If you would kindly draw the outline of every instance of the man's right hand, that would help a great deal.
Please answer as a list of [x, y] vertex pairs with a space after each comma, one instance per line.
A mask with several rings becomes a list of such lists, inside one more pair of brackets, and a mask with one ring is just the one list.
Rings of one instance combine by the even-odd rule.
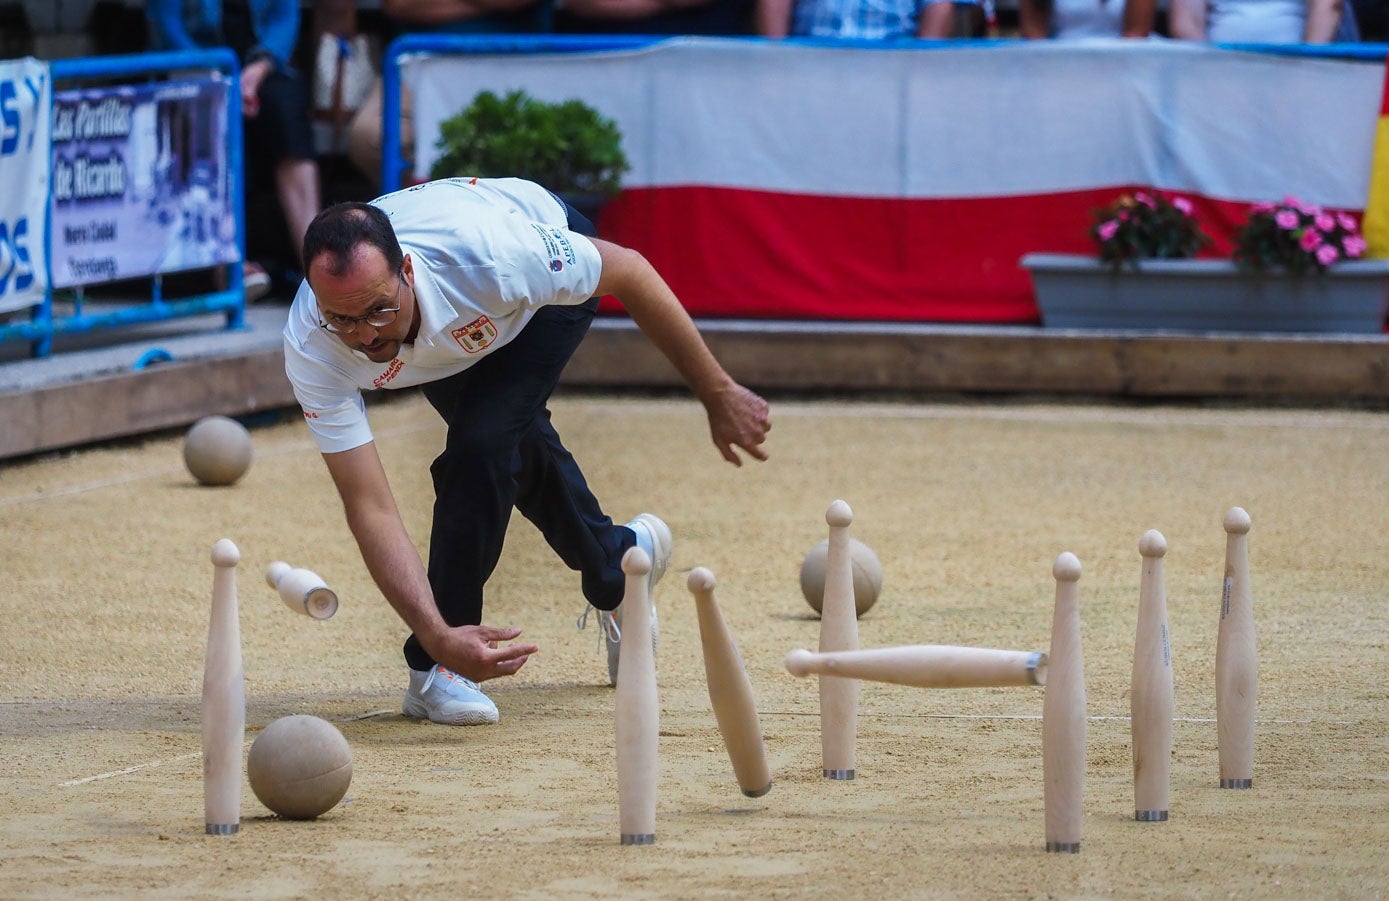
[[539, 648], [533, 644], [498, 644], [516, 639], [521, 633], [521, 629], [478, 626], [446, 627], [442, 633], [427, 640], [421, 635], [421, 643], [428, 654], [439, 664], [475, 682], [480, 683], [493, 678], [515, 674]]

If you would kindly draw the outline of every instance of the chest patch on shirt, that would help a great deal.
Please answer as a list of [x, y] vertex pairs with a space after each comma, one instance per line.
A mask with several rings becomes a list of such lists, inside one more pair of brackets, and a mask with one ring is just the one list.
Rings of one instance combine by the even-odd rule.
[[485, 314], [466, 325], [451, 332], [453, 337], [467, 353], [472, 354], [480, 352], [490, 346], [498, 336], [498, 330]]

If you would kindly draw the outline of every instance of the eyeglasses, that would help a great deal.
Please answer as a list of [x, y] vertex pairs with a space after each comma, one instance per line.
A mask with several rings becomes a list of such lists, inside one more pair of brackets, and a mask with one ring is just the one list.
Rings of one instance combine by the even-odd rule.
[[320, 311], [321, 327], [334, 334], [350, 334], [356, 331], [360, 324], [365, 323], [375, 329], [383, 328], [393, 323], [400, 308], [399, 295], [401, 286], [405, 284], [403, 272], [398, 272], [398, 283], [393, 301], [395, 306], [376, 309], [363, 316], [351, 317]]

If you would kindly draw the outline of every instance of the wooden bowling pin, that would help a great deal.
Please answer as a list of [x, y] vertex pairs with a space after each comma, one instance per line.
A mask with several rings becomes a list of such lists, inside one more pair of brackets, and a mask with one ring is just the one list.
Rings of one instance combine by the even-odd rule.
[[1131, 680], [1131, 729], [1135, 798], [1135, 819], [1141, 821], [1166, 821], [1168, 817], [1174, 700], [1173, 681], [1162, 561], [1167, 549], [1165, 538], [1157, 530], [1149, 530], [1140, 538], [1139, 549], [1143, 560], [1134, 656]]
[[1248, 559], [1247, 534], [1251, 526], [1249, 514], [1241, 507], [1232, 507], [1224, 516], [1223, 525], [1227, 534], [1225, 566], [1215, 663], [1217, 721], [1220, 787], [1237, 789], [1253, 787], [1254, 742], [1257, 689], [1257, 660]]
[[219, 835], [235, 834], [239, 829], [245, 713], [244, 675], [240, 641], [235, 568], [240, 560], [239, 550], [231, 540], [221, 539], [211, 548], [214, 571], [211, 611], [202, 692], [202, 737], [206, 834]]
[[307, 569], [292, 567], [284, 561], [273, 561], [267, 569], [266, 580], [270, 587], [277, 590], [283, 602], [292, 610], [319, 620], [325, 620], [333, 616], [338, 608], [338, 598], [321, 577]]
[[1080, 632], [1077, 584], [1082, 568], [1074, 554], [1065, 552], [1058, 556], [1052, 570], [1056, 585], [1042, 723], [1045, 827], [1045, 847], [1048, 852], [1078, 853], [1081, 844], [1083, 786], [1086, 756], [1086, 694]]
[[689, 575], [687, 585], [695, 600], [710, 701], [739, 785], [744, 795], [754, 798], [763, 796], [770, 790], [772, 783], [753, 690], [741, 656], [719, 608], [714, 594], [715, 580], [713, 573], [704, 567], [696, 567]]
[[[844, 500], [836, 500], [827, 508], [826, 517], [829, 533], [818, 649], [821, 653], [858, 650], [857, 618], [853, 584], [851, 551], [848, 530], [853, 518], [851, 508]], [[855, 774], [857, 709], [859, 685], [855, 678], [822, 678], [819, 683], [823, 776], [837, 780], [852, 780]]]
[[655, 831], [658, 765], [659, 710], [653, 646], [649, 638], [651, 631], [651, 610], [647, 582], [652, 565], [649, 556], [637, 546], [627, 551], [622, 560], [625, 578], [623, 633], [625, 637], [619, 648], [619, 665], [615, 691], [615, 724], [621, 845], [645, 845], [655, 843]]
[[797, 676], [814, 674], [927, 688], [957, 688], [1044, 685], [1047, 677], [1047, 655], [1039, 652], [938, 645], [914, 645], [849, 651], [815, 653], [801, 649], [790, 651], [785, 661], [788, 671]]

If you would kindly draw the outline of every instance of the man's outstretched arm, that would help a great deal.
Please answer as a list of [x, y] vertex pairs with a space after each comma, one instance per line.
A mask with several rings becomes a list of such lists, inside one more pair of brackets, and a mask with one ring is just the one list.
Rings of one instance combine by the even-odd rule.
[[529, 644], [495, 646], [497, 642], [509, 641], [520, 635], [520, 630], [477, 626], [449, 627], [439, 614], [422, 561], [405, 528], [373, 442], [349, 451], [322, 454], [344, 505], [347, 522], [376, 585], [425, 649], [438, 663], [476, 682], [515, 673], [538, 648]]
[[768, 406], [763, 398], [733, 380], [714, 357], [686, 311], [659, 273], [640, 253], [600, 239], [590, 238], [601, 254], [602, 270], [596, 294], [617, 296], [640, 329], [672, 363], [707, 410], [712, 438], [723, 457], [736, 466], [742, 462], [734, 447], [761, 461], [768, 459], [764, 444], [770, 425]]

